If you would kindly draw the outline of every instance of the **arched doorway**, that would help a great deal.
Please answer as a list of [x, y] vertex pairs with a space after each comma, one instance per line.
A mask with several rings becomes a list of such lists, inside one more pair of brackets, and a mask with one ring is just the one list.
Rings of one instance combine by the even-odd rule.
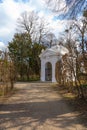
[[47, 62], [45, 65], [45, 81], [52, 81], [52, 66], [50, 62]]

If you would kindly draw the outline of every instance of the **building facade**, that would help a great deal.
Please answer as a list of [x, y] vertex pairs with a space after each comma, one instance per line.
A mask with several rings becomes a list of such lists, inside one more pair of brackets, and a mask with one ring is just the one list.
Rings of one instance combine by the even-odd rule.
[[44, 81], [42, 82], [47, 81], [56, 82], [56, 75], [55, 77], [56, 73], [56, 63], [61, 60], [62, 56], [66, 54], [67, 52], [68, 54], [68, 50], [64, 47], [60, 45], [54, 45], [56, 46], [52, 46], [52, 47], [45, 50], [42, 50], [42, 51], [39, 57], [40, 57], [41, 63], [41, 81]]

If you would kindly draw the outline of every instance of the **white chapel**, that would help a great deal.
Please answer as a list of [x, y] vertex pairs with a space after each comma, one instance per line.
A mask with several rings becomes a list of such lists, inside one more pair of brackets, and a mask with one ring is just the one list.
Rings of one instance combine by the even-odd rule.
[[64, 47], [61, 45], [54, 45], [56, 46], [52, 46], [52, 47], [45, 50], [42, 50], [42, 51], [39, 57], [40, 57], [41, 63], [41, 81], [44, 81], [42, 82], [47, 81], [56, 82], [56, 78], [55, 74], [56, 68], [55, 70], [56, 64], [60, 59], [61, 61], [62, 56], [66, 54], [67, 52], [68, 54], [68, 50]]

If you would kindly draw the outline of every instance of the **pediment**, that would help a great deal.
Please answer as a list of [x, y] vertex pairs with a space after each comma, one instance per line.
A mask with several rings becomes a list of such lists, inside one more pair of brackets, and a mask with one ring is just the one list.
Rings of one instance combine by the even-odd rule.
[[57, 55], [57, 53], [51, 50], [46, 50], [39, 56], [41, 57], [45, 57]]
[[60, 55], [64, 55], [64, 54], [68, 53], [68, 51], [65, 47], [57, 45], [55, 46], [54, 46], [48, 49], [42, 51], [42, 52], [39, 57], [41, 58], [42, 57], [57, 56]]

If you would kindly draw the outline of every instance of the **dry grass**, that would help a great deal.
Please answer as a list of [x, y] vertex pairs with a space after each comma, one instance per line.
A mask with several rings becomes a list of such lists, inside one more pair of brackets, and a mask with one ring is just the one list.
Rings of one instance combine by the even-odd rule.
[[83, 124], [87, 125], [87, 99], [83, 100], [78, 98], [76, 94], [74, 93], [69, 92], [68, 88], [66, 87], [60, 86], [60, 87], [56, 84], [57, 85], [52, 85], [53, 90], [54, 90], [63, 97], [64, 97], [64, 99], [67, 103], [73, 110], [78, 112], [78, 114], [79, 112], [81, 116], [81, 120], [80, 120]]

